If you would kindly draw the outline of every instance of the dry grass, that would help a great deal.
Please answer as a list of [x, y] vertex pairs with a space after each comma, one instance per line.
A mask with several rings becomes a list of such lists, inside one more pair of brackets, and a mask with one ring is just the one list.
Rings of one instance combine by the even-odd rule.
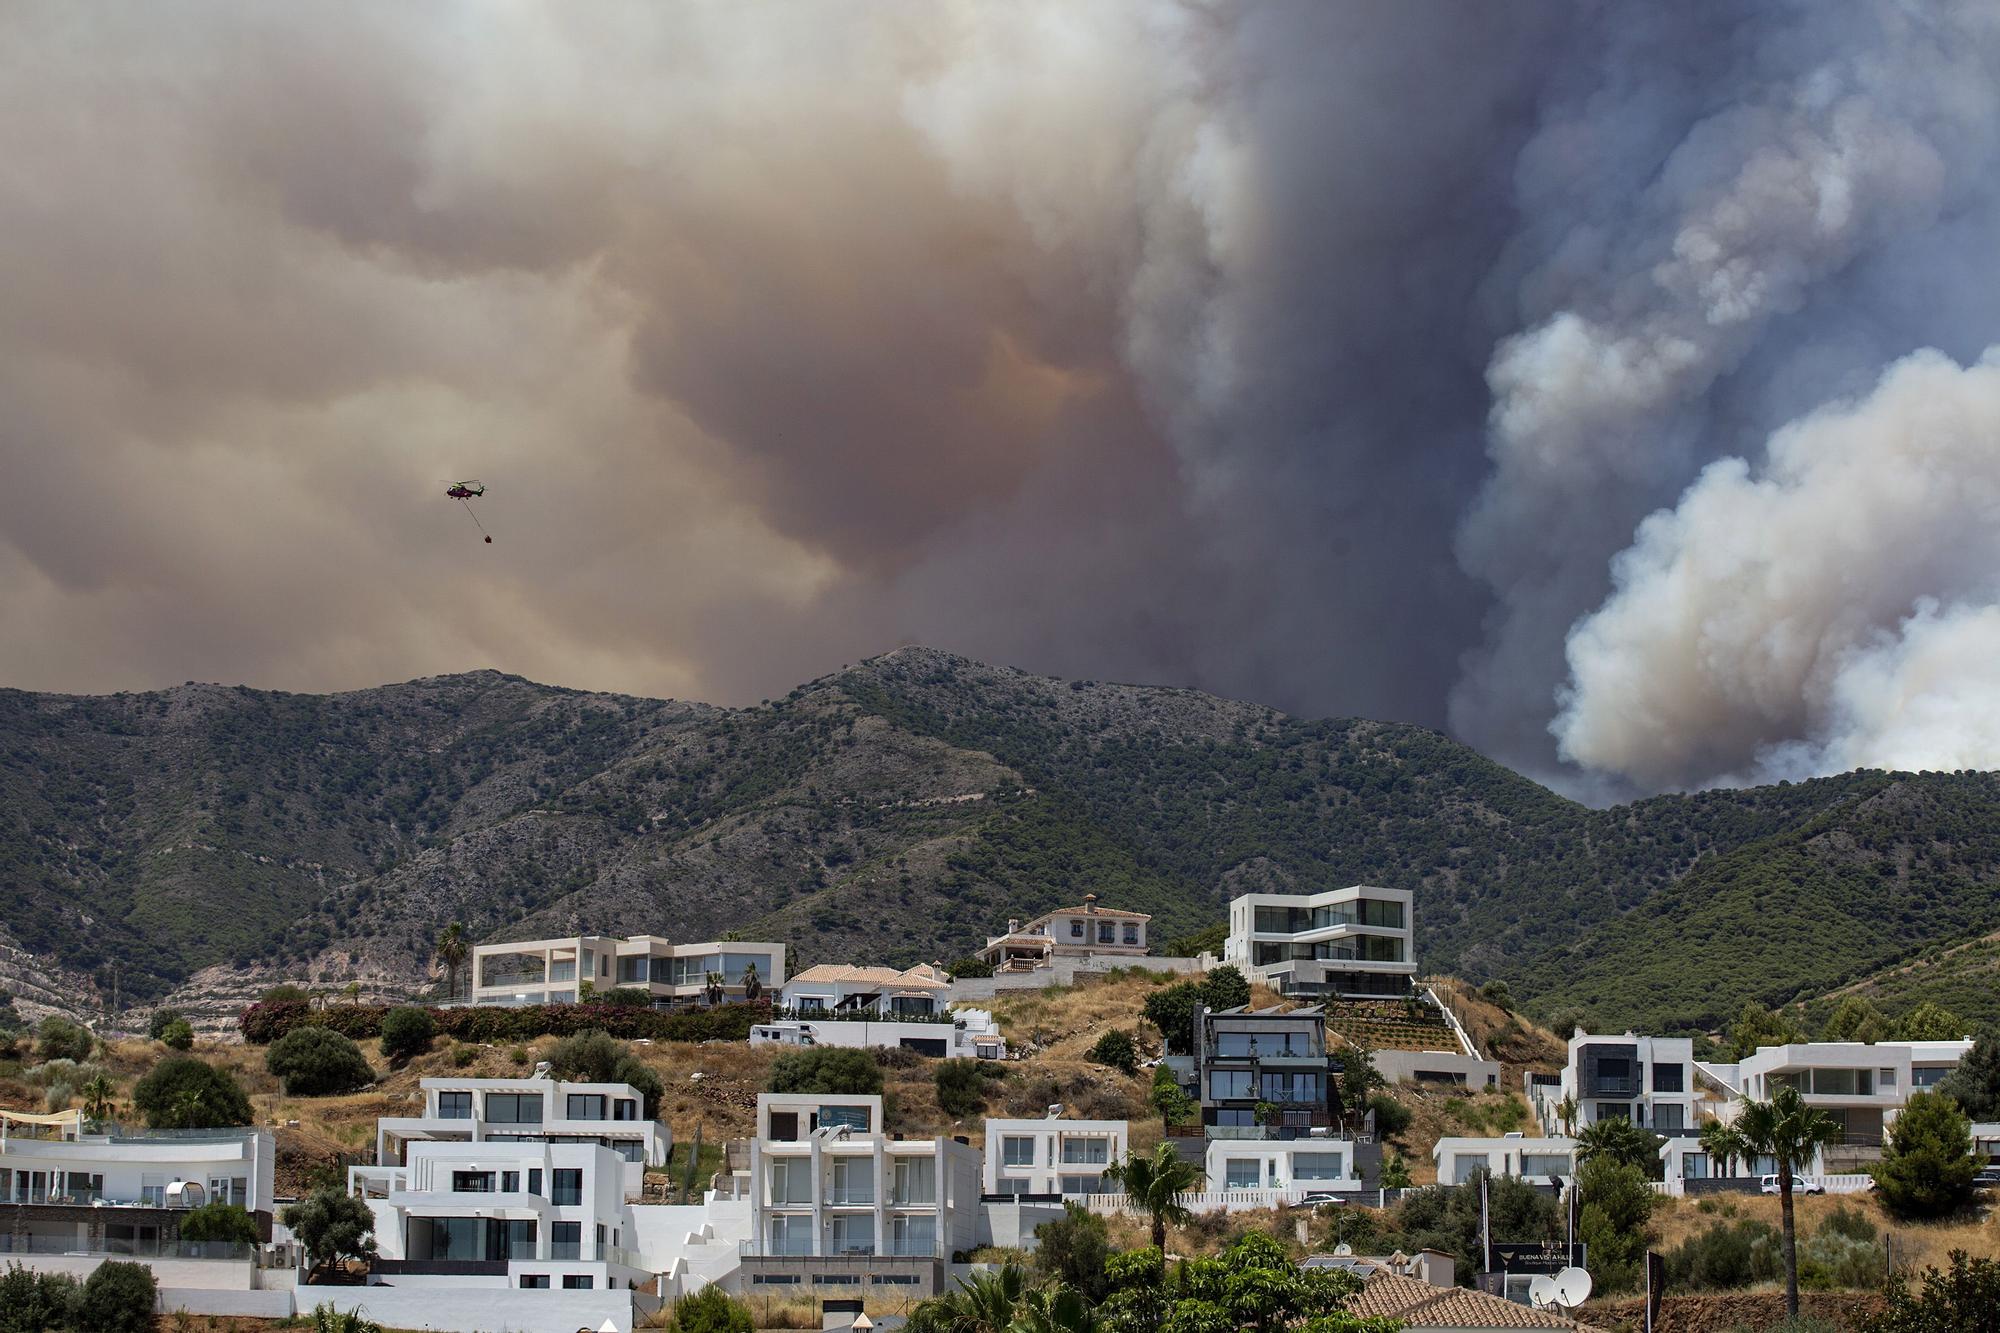
[[1504, 1009], [1481, 997], [1476, 989], [1452, 978], [1434, 978], [1426, 981], [1456, 1014], [1477, 1048], [1489, 1058], [1501, 1061], [1505, 1067], [1502, 1083], [1521, 1088], [1523, 1069], [1546, 1073], [1559, 1072], [1567, 1062], [1568, 1043], [1520, 1014]]
[[[1872, 1192], [1840, 1196], [1819, 1195], [1795, 1197], [1795, 1224], [1802, 1235], [1815, 1231], [1829, 1214], [1842, 1207], [1861, 1212], [1880, 1229], [1892, 1233], [1897, 1268], [1915, 1272], [1927, 1266], [1946, 1267], [1951, 1250], [1958, 1249], [1976, 1257], [2000, 1258], [2000, 1210], [1986, 1217], [1915, 1223], [1890, 1218]], [[1774, 1195], [1720, 1195], [1711, 1200], [1671, 1199], [1654, 1213], [1656, 1248], [1670, 1249], [1719, 1222], [1746, 1219], [1762, 1221], [1774, 1227], [1780, 1226], [1780, 1202]], [[1713, 1204], [1703, 1212], [1702, 1202]]]

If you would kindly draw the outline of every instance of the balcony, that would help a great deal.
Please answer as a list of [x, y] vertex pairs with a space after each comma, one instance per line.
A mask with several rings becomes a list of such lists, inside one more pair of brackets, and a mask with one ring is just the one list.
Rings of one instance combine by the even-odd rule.
[[875, 1201], [875, 1192], [871, 1186], [829, 1189], [825, 1201], [829, 1206], [872, 1206]]
[[506, 1277], [508, 1268], [507, 1260], [468, 1260], [434, 1259], [398, 1260], [377, 1258], [371, 1262], [371, 1273], [380, 1276]]
[[1636, 1097], [1640, 1091], [1639, 1080], [1633, 1077], [1619, 1078], [1600, 1077], [1588, 1082], [1582, 1095], [1586, 1097]]

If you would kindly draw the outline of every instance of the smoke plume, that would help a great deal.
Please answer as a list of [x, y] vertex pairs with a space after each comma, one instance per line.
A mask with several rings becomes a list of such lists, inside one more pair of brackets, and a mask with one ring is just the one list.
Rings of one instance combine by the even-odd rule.
[[[905, 639], [1057, 673], [1188, 684], [1297, 709], [1445, 723], [1505, 761], [1592, 795], [1875, 764], [1979, 765], [1994, 752], [1978, 652], [1995, 634], [1992, 591], [1977, 578], [1987, 346], [2000, 340], [1984, 263], [2000, 233], [1993, 179], [2000, 22], [1983, 4], [1386, 5], [1190, 0], [593, 5], [125, 4], [13, 5], [0, 23], [0, 626], [0, 682], [47, 689], [131, 689], [196, 677], [319, 690], [486, 664], [575, 685], [746, 702]], [[439, 491], [464, 475], [486, 481], [489, 549]]]

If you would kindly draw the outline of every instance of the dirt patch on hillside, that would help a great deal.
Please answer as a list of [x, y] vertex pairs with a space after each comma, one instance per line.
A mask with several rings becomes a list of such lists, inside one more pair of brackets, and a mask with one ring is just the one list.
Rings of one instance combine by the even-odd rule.
[[[1782, 1289], [1761, 1289], [1740, 1292], [1669, 1294], [1664, 1297], [1654, 1333], [1717, 1333], [1738, 1328], [1759, 1330], [1782, 1325], [1785, 1315], [1785, 1299]], [[1880, 1313], [1884, 1304], [1881, 1294], [1872, 1292], [1801, 1292], [1799, 1309], [1802, 1319], [1822, 1320], [1841, 1330], [1857, 1329], [1863, 1319]], [[1613, 1333], [1644, 1328], [1644, 1300], [1639, 1296], [1587, 1303], [1577, 1315], [1584, 1322]]]

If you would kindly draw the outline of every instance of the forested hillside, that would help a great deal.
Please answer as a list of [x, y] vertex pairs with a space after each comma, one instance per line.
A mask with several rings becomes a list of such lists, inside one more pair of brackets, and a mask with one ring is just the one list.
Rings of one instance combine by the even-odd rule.
[[1310, 721], [1189, 691], [1046, 679], [911, 647], [811, 683], [770, 704], [742, 709], [574, 692], [483, 672], [324, 697], [206, 686], [96, 699], [0, 691], [0, 927], [30, 958], [0, 951], [0, 985], [74, 995], [79, 1008], [179, 994], [229, 1003], [273, 975], [355, 976], [382, 990], [425, 985], [437, 930], [461, 919], [475, 938], [586, 930], [698, 937], [733, 930], [789, 941], [799, 963], [833, 959], [902, 963], [957, 957], [1005, 922], [1095, 891], [1109, 903], [1154, 912], [1158, 940], [1211, 925], [1230, 896], [1254, 887], [1313, 889], [1364, 881], [1415, 888], [1421, 960], [1428, 969], [1508, 979], [1531, 1001], [1583, 1004], [1599, 1024], [1709, 1022], [1744, 999], [1816, 995], [1938, 944], [2000, 928], [1997, 784], [1987, 776], [1857, 774], [1795, 785], [1657, 799], [1599, 812], [1570, 802], [1427, 729], [1348, 719]]

